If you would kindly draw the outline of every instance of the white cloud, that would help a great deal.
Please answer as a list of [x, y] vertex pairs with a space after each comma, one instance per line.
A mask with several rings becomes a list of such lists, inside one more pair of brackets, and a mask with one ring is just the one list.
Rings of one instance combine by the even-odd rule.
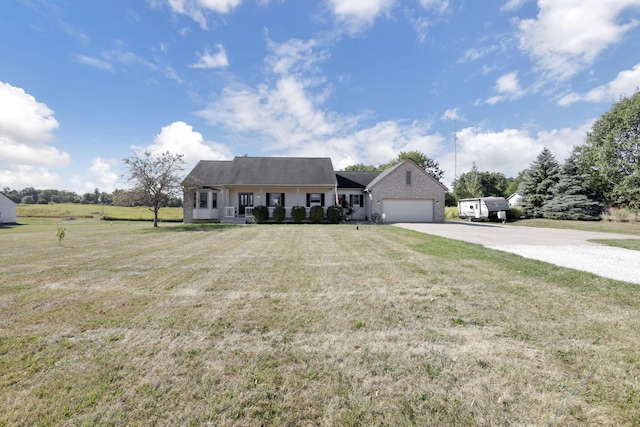
[[624, 23], [619, 19], [622, 12], [631, 7], [640, 5], [640, 0], [618, 0], [614, 1], [592, 0], [539, 0], [539, 12], [536, 18], [523, 20], [519, 24], [519, 45], [522, 50], [528, 53], [538, 69], [549, 79], [566, 80], [593, 64], [603, 51], [620, 42], [626, 33], [637, 25], [638, 21], [630, 20]]
[[45, 168], [29, 165], [15, 165], [8, 169], [3, 170], [0, 164], [0, 188], [8, 187], [14, 189], [21, 189], [31, 187], [42, 189], [55, 189], [60, 187], [61, 181], [60, 177], [55, 173]]
[[11, 140], [33, 146], [38, 146], [53, 139], [53, 131], [60, 126], [54, 117], [54, 113], [46, 104], [38, 102], [33, 96], [28, 94], [22, 89], [0, 81], [0, 135]]
[[517, 99], [523, 96], [525, 92], [520, 86], [517, 72], [511, 72], [502, 76], [496, 80], [495, 89], [498, 93], [498, 94], [486, 100], [486, 104], [493, 104], [507, 100]]
[[450, 0], [420, 0], [420, 4], [426, 9], [433, 10], [443, 13], [450, 8]]
[[489, 45], [491, 46], [486, 46], [479, 48], [473, 48], [466, 51], [462, 58], [460, 58], [458, 62], [461, 63], [472, 62], [499, 50], [501, 46], [495, 45]]
[[173, 13], [180, 14], [188, 16], [197, 23], [204, 29], [208, 28], [207, 16], [210, 12], [221, 14], [226, 14], [230, 12], [241, 4], [243, 0], [146, 0], [151, 7], [160, 7], [160, 5], [165, 4], [171, 9]]
[[[39, 176], [51, 178], [51, 182], [57, 182], [57, 175], [48, 172], [47, 168], [66, 166], [70, 163], [70, 155], [48, 144], [53, 138], [53, 133], [60, 125], [54, 117], [54, 113], [46, 104], [38, 102], [34, 97], [26, 93], [23, 89], [15, 87], [7, 83], [0, 82], [0, 168], [3, 168], [0, 176], [9, 183], [16, 182], [23, 186], [34, 186], [40, 183], [47, 183], [46, 179], [42, 180]], [[6, 186], [2, 181], [0, 187]]]
[[120, 181], [119, 175], [110, 169], [115, 166], [120, 166], [122, 160], [109, 160], [98, 157], [91, 160], [91, 165], [85, 176], [78, 175], [74, 175], [70, 181], [73, 186], [73, 191], [81, 195], [88, 192], [93, 192], [96, 188], [103, 192], [111, 192], [118, 188], [123, 188], [128, 187], [126, 183]]
[[98, 157], [93, 159], [90, 169], [91, 176], [95, 177], [102, 184], [99, 188], [104, 191], [108, 191], [109, 192], [114, 190], [118, 184], [119, 178], [117, 174], [111, 171], [111, 168], [114, 162], [110, 162], [100, 157]]
[[[515, 177], [521, 171], [529, 167], [539, 153], [546, 147], [551, 151], [559, 162], [563, 162], [571, 152], [574, 146], [583, 144], [586, 134], [591, 128], [594, 120], [590, 120], [578, 126], [539, 132], [532, 135], [528, 131], [519, 129], [505, 129], [498, 131], [487, 130], [479, 127], [469, 127], [461, 129], [457, 134], [457, 172], [458, 176], [465, 172], [469, 172], [474, 162], [480, 171], [494, 171], [503, 173], [508, 177]], [[446, 171], [445, 182], [449, 185], [453, 181], [455, 168], [453, 152], [449, 152], [438, 159], [442, 168]]]
[[205, 141], [202, 134], [193, 130], [193, 127], [182, 121], [176, 121], [162, 128], [159, 134], [155, 136], [152, 144], [144, 148], [153, 154], [157, 155], [168, 151], [174, 154], [182, 154], [186, 163], [192, 166], [199, 160], [222, 160], [231, 158], [233, 153], [225, 146], [221, 144], [209, 141]]
[[522, 7], [526, 2], [531, 1], [529, 0], [508, 0], [504, 5], [500, 7], [500, 11], [507, 12], [514, 11]]
[[[270, 54], [266, 59], [267, 68], [275, 78], [254, 87], [239, 84], [225, 88], [199, 115], [215, 126], [220, 126], [231, 130], [235, 135], [247, 137], [247, 149], [261, 151], [264, 155], [327, 156], [331, 157], [336, 168], [341, 168], [357, 163], [380, 164], [388, 161], [400, 151], [419, 150], [432, 156], [439, 152], [442, 136], [429, 134], [430, 122], [409, 122], [402, 120], [388, 120], [375, 123], [362, 123], [369, 118], [365, 115], [342, 115], [325, 109], [323, 105], [330, 91], [316, 64], [326, 58], [320, 44], [312, 40], [306, 41], [292, 40], [281, 44], [269, 43]], [[259, 141], [253, 147], [249, 147], [251, 141]]]
[[332, 13], [337, 21], [344, 26], [344, 28], [348, 33], [353, 34], [358, 33], [368, 28], [374, 23], [378, 16], [389, 13], [394, 4], [395, 0], [327, 0]]
[[164, 73], [165, 77], [169, 79], [174, 80], [180, 84], [184, 82], [184, 81], [179, 75], [172, 67], [168, 66], [165, 69]]
[[444, 112], [440, 119], [442, 120], [449, 121], [466, 121], [466, 120], [465, 116], [459, 113], [458, 108], [453, 108], [455, 109], [449, 109]]
[[203, 69], [224, 68], [228, 66], [229, 64], [225, 49], [221, 44], [217, 44], [217, 52], [213, 52], [208, 48], [205, 49], [204, 53], [198, 55], [199, 57], [197, 62], [188, 67]]
[[615, 79], [608, 83], [592, 89], [583, 95], [574, 92], [564, 95], [558, 101], [558, 105], [567, 106], [575, 102], [581, 101], [592, 102], [615, 102], [622, 96], [631, 96], [638, 88], [640, 80], [640, 63], [634, 66], [631, 70], [626, 70], [619, 72]]
[[270, 71], [279, 75], [298, 74], [304, 72], [313, 72], [317, 71], [316, 63], [326, 60], [329, 56], [327, 51], [318, 40], [310, 39], [306, 41], [297, 39], [291, 39], [282, 43], [277, 43], [267, 38], [267, 46], [270, 52], [265, 61], [268, 66]]
[[[173, 67], [163, 64], [162, 60], [157, 56], [150, 60], [136, 53], [122, 49], [122, 45], [115, 48], [100, 53], [101, 58], [94, 57], [81, 54], [74, 54], [75, 59], [80, 63], [111, 72], [117, 72], [120, 68], [127, 69], [134, 69], [138, 67], [142, 67], [155, 72], [160, 73], [166, 78], [175, 81], [181, 85], [184, 81]], [[200, 62], [191, 66], [198, 68], [205, 68], [209, 65], [216, 65], [212, 62], [208, 63], [201, 61], [219, 61], [226, 60], [226, 55], [222, 49], [222, 57], [210, 57], [203, 55]], [[152, 48], [152, 52], [160, 50], [164, 52], [169, 49], [169, 45], [160, 43], [159, 47]]]
[[105, 60], [101, 59], [80, 54], [74, 54], [76, 60], [81, 63], [87, 65], [100, 69], [108, 71], [113, 71], [113, 67], [111, 63]]

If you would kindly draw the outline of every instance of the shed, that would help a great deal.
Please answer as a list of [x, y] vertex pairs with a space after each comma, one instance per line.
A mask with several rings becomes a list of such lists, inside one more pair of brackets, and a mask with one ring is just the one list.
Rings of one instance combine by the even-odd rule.
[[4, 195], [5, 194], [0, 193], [0, 224], [13, 224], [17, 222], [16, 204], [10, 199]]
[[507, 212], [510, 210], [507, 200], [503, 197], [482, 197], [478, 198], [461, 199], [458, 203], [458, 216], [463, 219], [476, 220], [506, 219]]

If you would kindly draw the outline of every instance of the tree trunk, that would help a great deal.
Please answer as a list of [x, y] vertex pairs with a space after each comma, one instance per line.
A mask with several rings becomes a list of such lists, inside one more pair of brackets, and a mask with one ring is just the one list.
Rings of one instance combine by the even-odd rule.
[[159, 208], [154, 208], [154, 209], [153, 213], [154, 211], [153, 227], [156, 228], [158, 227], [158, 212]]

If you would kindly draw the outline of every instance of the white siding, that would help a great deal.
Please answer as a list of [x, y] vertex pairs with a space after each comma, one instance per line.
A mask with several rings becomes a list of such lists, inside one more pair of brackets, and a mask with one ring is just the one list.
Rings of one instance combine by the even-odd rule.
[[0, 194], [0, 223], [17, 223], [16, 208], [16, 204], [10, 199], [2, 194]]

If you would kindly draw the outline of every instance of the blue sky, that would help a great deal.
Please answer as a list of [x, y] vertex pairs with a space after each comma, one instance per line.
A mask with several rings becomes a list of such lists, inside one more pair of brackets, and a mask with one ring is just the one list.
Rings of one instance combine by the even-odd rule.
[[439, 162], [447, 184], [473, 166], [515, 177], [547, 146], [561, 162], [575, 145], [581, 144], [592, 123], [623, 95], [632, 95], [640, 83], [640, 0], [308, 0], [3, 0], [0, 7], [0, 188], [55, 188], [83, 192], [124, 188], [122, 159], [139, 150], [184, 154], [188, 171], [199, 159], [230, 159], [235, 155], [268, 156], [328, 156], [337, 170], [356, 163], [381, 164], [397, 156], [400, 151], [418, 150]]

